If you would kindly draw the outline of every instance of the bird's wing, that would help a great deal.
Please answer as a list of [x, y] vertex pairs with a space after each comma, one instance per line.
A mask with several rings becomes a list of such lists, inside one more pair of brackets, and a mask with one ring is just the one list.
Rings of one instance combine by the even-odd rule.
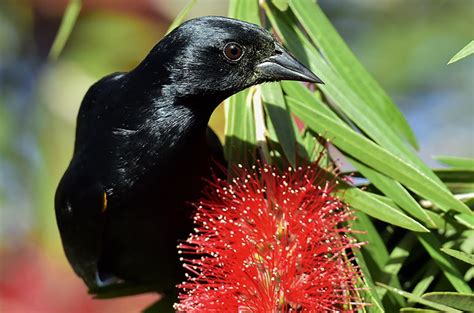
[[60, 231], [64, 249], [67, 257], [77, 274], [82, 277], [89, 287], [97, 285], [97, 263], [102, 250], [103, 232], [105, 220], [105, 216], [107, 212], [107, 195], [100, 184], [95, 184], [87, 186], [87, 182], [83, 184], [79, 181], [71, 180], [66, 173], [57, 190], [55, 202], [57, 221]]

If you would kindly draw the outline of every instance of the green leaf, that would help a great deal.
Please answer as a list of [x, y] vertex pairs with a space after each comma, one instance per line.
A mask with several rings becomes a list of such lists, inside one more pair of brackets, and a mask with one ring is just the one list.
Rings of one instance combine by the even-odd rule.
[[[379, 233], [367, 215], [361, 212], [357, 211], [356, 214], [356, 219], [352, 223], [352, 228], [360, 231], [363, 233], [355, 233], [358, 241], [363, 242], [367, 242], [369, 243], [361, 248], [365, 250], [370, 254], [372, 258], [377, 264], [381, 269], [389, 258], [389, 254], [385, 246], [384, 242]], [[373, 278], [378, 279], [378, 276]]]
[[440, 304], [424, 299], [421, 297], [417, 296], [405, 291], [380, 283], [376, 283], [377, 285], [387, 289], [391, 292], [398, 294], [414, 302], [415, 302], [440, 310], [444, 312], [455, 313], [462, 313], [462, 312], [453, 308]]
[[[415, 191], [413, 185], [407, 187], [416, 192], [420, 191], [419, 187], [425, 188], [424, 195], [418, 193], [422, 196], [432, 200], [441, 208], [445, 211], [452, 209], [471, 214], [469, 209], [465, 205], [454, 199], [446, 187], [424, 162], [416, 156], [402, 140], [391, 129], [386, 127], [375, 112], [369, 109], [354, 92], [333, 71], [319, 54], [316, 48], [309, 43], [305, 36], [286, 16], [275, 10], [269, 10], [267, 7], [267, 13], [270, 20], [281, 38], [283, 38], [295, 55], [302, 60], [306, 59], [312, 69], [318, 72], [327, 83], [319, 87], [324, 91], [325, 95], [329, 98], [366, 133], [381, 145], [388, 149], [392, 155], [396, 157], [400, 163], [409, 163], [404, 166], [410, 169], [406, 174], [414, 170], [420, 175], [424, 177], [422, 181], [429, 178], [430, 182], [425, 183], [435, 188], [429, 191], [423, 186], [417, 185]], [[319, 131], [332, 140], [327, 129]], [[444, 200], [440, 202], [434, 199], [440, 199], [439, 195], [443, 195]], [[374, 164], [365, 162], [374, 168]], [[439, 188], [433, 186], [437, 184]]]
[[[307, 153], [309, 162], [313, 162], [318, 158], [320, 153], [326, 150], [324, 144], [317, 141], [314, 135], [307, 127], [303, 137], [302, 142], [298, 141], [305, 149]], [[287, 81], [283, 81], [280, 83], [283, 90], [286, 94], [295, 98], [299, 97], [308, 103], [312, 103], [313, 99], [317, 99], [315, 95], [312, 93], [299, 82]], [[335, 113], [325, 106], [321, 108], [329, 115], [336, 119], [339, 119]], [[326, 152], [320, 162], [321, 165], [327, 164], [329, 158]], [[313, 103], [316, 105], [318, 103]], [[320, 93], [317, 94], [320, 96]], [[295, 130], [296, 133], [298, 130]]]
[[379, 118], [384, 120], [387, 128], [391, 128], [396, 132], [404, 136], [414, 147], [418, 147], [416, 138], [408, 123], [401, 112], [382, 88], [372, 77], [357, 59], [320, 8], [314, 1], [308, 0], [290, 0], [289, 3], [292, 10], [307, 32], [310, 37], [321, 51], [321, 52], [338, 74], [339, 77], [343, 78], [350, 88], [358, 94], [372, 110], [376, 111]]
[[371, 302], [370, 303], [374, 305], [374, 312], [385, 312], [384, 308], [380, 299], [376, 291], [376, 288], [372, 278], [371, 273], [369, 270], [361, 252], [357, 250], [354, 250], [354, 254], [356, 258], [358, 266], [362, 270], [363, 276], [364, 274], [363, 280], [367, 288], [366, 289], [367, 297], [364, 297]]
[[473, 293], [467, 294], [452, 292], [433, 292], [429, 293], [423, 295], [422, 298], [427, 300], [445, 305], [461, 310], [466, 311], [472, 311], [474, 308], [474, 297]]
[[429, 260], [424, 269], [425, 271], [422, 278], [419, 280], [413, 289], [412, 294], [417, 296], [421, 296], [429, 287], [435, 278], [438, 272], [439, 272], [439, 268], [434, 261], [430, 260]]
[[[393, 249], [389, 257], [384, 266], [383, 270], [387, 277], [383, 283], [388, 283], [393, 286], [393, 283], [398, 276], [398, 274], [408, 256], [415, 245], [416, 241], [416, 237], [412, 233], [408, 232], [397, 244]], [[404, 303], [401, 304], [404, 306]]]
[[300, 100], [310, 106], [318, 106], [318, 109], [322, 111], [325, 114], [343, 123], [337, 115], [330, 109], [319, 99], [312, 93], [300, 83], [291, 81], [282, 81], [281, 84], [283, 90], [289, 97]]
[[286, 11], [288, 8], [288, 0], [272, 0], [273, 6], [274, 4], [276, 8], [277, 7], [280, 11]]
[[[432, 211], [428, 210], [424, 210], [425, 214], [426, 213], [436, 226], [435, 228], [447, 230], [445, 229], [450, 226], [448, 225], [450, 224], [446, 224], [446, 220], [438, 214]], [[400, 209], [397, 205], [394, 201], [394, 200], [388, 197], [377, 194], [373, 194], [371, 193], [375, 198], [387, 204], [396, 209]], [[462, 214], [459, 214], [455, 216], [458, 216]]]
[[450, 168], [448, 169], [436, 169], [435, 173], [448, 187], [453, 193], [474, 193], [474, 170], [467, 170], [455, 168]]
[[470, 229], [474, 229], [474, 216], [465, 214], [458, 214], [453, 217], [457, 220], [457, 221]]
[[[303, 148], [305, 155], [302, 157], [310, 162], [315, 162], [319, 157], [319, 165], [324, 168], [329, 166], [330, 161], [326, 152], [326, 148], [323, 143], [320, 143], [314, 135], [310, 131], [306, 130], [302, 136], [298, 136], [302, 139], [298, 139], [298, 143], [300, 144], [299, 149]], [[299, 131], [294, 123], [295, 128], [295, 132], [298, 133]], [[301, 154], [302, 151], [297, 151]]]
[[338, 110], [343, 113], [368, 136], [405, 161], [410, 163], [425, 175], [440, 185], [441, 188], [446, 188], [430, 169], [405, 143], [395, 131], [387, 125], [371, 107], [366, 105], [364, 102], [346, 82], [336, 73], [319, 52], [308, 40], [305, 34], [296, 26], [297, 22], [281, 12], [267, 9], [268, 16], [279, 35], [287, 44], [294, 54], [301, 60], [305, 61], [327, 84], [318, 86], [325, 94], [325, 95]]
[[454, 168], [450, 168], [448, 169], [436, 169], [435, 172], [436, 174], [443, 182], [448, 183], [472, 183], [474, 180], [474, 169], [470, 170]]
[[338, 195], [343, 201], [356, 209], [373, 217], [397, 226], [418, 232], [428, 232], [429, 230], [419, 223], [403, 213], [380, 201], [371, 196], [370, 194], [354, 187], [351, 187], [342, 181], [339, 181], [339, 188], [338, 193], [341, 188], [344, 191]]
[[256, 86], [252, 89], [254, 90], [252, 98], [253, 116], [254, 118], [255, 128], [256, 148], [258, 152], [260, 157], [265, 162], [269, 164], [273, 164], [273, 160], [270, 153], [268, 139], [268, 126], [267, 128], [268, 120], [265, 116], [262, 100], [261, 90], [261, 86]]
[[419, 240], [435, 262], [436, 262], [443, 272], [445, 276], [453, 286], [458, 292], [463, 292], [467, 293], [471, 292], [471, 288], [469, 286], [464, 280], [462, 275], [452, 261], [450, 257], [440, 252], [441, 245], [437, 238], [433, 234], [427, 233], [418, 233], [417, 236]]
[[404, 308], [400, 309], [400, 312], [405, 313], [438, 313], [441, 311], [435, 310], [424, 309], [416, 308], [412, 308], [408, 307], [410, 308]]
[[274, 128], [276, 136], [284, 152], [286, 157], [292, 166], [296, 166], [296, 135], [294, 130], [292, 118], [288, 109], [279, 83], [273, 83], [261, 85], [262, 96], [265, 106], [266, 111], [272, 123], [275, 127]]
[[376, 187], [395, 202], [398, 205], [408, 213], [422, 221], [427, 225], [434, 228], [442, 227], [442, 225], [436, 225], [435, 223], [426, 212], [406, 190], [400, 183], [386, 176], [351, 158], [347, 159]]
[[[337, 115], [326, 106], [306, 88], [304, 88], [302, 84], [288, 81], [283, 81], [281, 84], [283, 89], [286, 94], [293, 98], [301, 98], [308, 106], [317, 107], [319, 111], [342, 123], [343, 123]], [[424, 221], [423, 215], [427, 214], [428, 216], [425, 222], [430, 225], [436, 225], [437, 228], [441, 227], [444, 223], [443, 219], [434, 213], [422, 209], [422, 212], [416, 212], [413, 216], [417, 217]], [[457, 181], [460, 174], [463, 178], [463, 180], [470, 181], [472, 180], [470, 175], [466, 175], [464, 172], [462, 173], [457, 172], [453, 173], [442, 170], [442, 178]], [[411, 200], [403, 199], [406, 195], [398, 202], [400, 203], [404, 203], [404, 208], [410, 208], [414, 206], [412, 197], [410, 195]], [[403, 193], [406, 193], [402, 186]], [[419, 211], [420, 207], [414, 210]], [[418, 203], [414, 204], [419, 207]], [[348, 160], [353, 161], [353, 158]], [[375, 173], [371, 168], [370, 170]]]
[[459, 157], [449, 156], [435, 156], [434, 159], [446, 165], [459, 169], [471, 170], [472, 172], [474, 169], [474, 159], [470, 158]]
[[190, 0], [186, 5], [178, 14], [173, 21], [169, 27], [166, 33], [167, 34], [169, 33], [178, 26], [182, 23], [189, 13], [192, 8], [195, 4], [197, 0]]
[[[224, 152], [230, 165], [240, 163], [246, 163], [249, 158], [255, 160], [255, 150], [256, 138], [254, 114], [252, 104], [252, 99], [254, 88], [250, 88], [240, 92], [225, 101], [225, 115], [226, 119], [225, 134], [225, 141]], [[235, 18], [258, 24], [260, 24], [259, 16], [258, 14], [259, 10], [257, 1], [245, 1], [231, 0], [229, 4], [229, 16]]]
[[473, 254], [469, 254], [465, 252], [448, 248], [441, 248], [441, 252], [442, 251], [447, 254], [464, 262], [469, 264], [474, 265], [474, 256]]
[[[356, 211], [356, 218], [352, 223], [352, 229], [357, 230], [355, 234], [356, 237], [359, 242], [366, 242], [368, 243], [362, 246], [362, 254], [367, 256], [370, 263], [366, 267], [366, 271], [370, 271], [370, 281], [374, 280], [377, 281], [387, 281], [383, 268], [389, 259], [389, 255], [384, 242], [368, 216], [362, 212]], [[401, 300], [400, 297], [395, 296], [394, 299], [387, 299], [387, 305], [391, 305], [398, 308], [401, 304]], [[390, 284], [396, 287], [401, 287], [398, 277], [396, 275], [389, 278]], [[374, 291], [377, 299], [381, 299], [385, 293], [385, 289], [377, 288]], [[363, 274], [367, 276], [366, 272]], [[386, 309], [390, 309], [387, 306]]]
[[320, 109], [323, 104], [316, 106], [309, 106], [302, 102], [292, 98], [286, 97], [289, 108], [293, 112], [310, 127], [317, 132], [324, 133], [326, 138], [332, 138], [332, 143], [344, 152], [361, 161], [382, 173], [397, 180], [419, 195], [440, 204], [445, 208], [451, 208], [459, 212], [463, 212], [469, 215], [472, 214], [469, 208], [458, 200], [450, 193], [421, 172], [416, 168], [405, 162], [398, 157], [348, 127], [340, 122], [324, 114], [324, 110]]
[[248, 90], [244, 90], [225, 101], [225, 114], [226, 118], [225, 133], [225, 143], [224, 150], [226, 158], [229, 162], [229, 167], [233, 164], [242, 163], [247, 164], [249, 159], [255, 159], [255, 147], [256, 143], [255, 128], [255, 124], [253, 112], [251, 94]]
[[260, 25], [259, 8], [258, 1], [251, 1], [231, 0], [229, 4], [229, 17], [236, 18], [242, 20], [259, 25]]
[[474, 53], [474, 40], [473, 40], [469, 43], [455, 55], [449, 60], [448, 64], [450, 64], [458, 61], [468, 56], [473, 53]]
[[82, 1], [80, 0], [70, 0], [68, 5], [63, 16], [59, 29], [48, 55], [49, 60], [56, 60], [61, 53], [73, 29], [79, 15], [81, 9]]

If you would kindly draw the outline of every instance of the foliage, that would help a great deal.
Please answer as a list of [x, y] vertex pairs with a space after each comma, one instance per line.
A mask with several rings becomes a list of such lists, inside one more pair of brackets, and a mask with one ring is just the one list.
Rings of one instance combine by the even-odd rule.
[[[313, 160], [324, 144], [330, 144], [343, 155], [348, 162], [358, 170], [352, 174], [356, 178], [363, 178], [367, 183], [355, 187], [341, 181], [339, 189], [344, 190], [344, 201], [357, 210], [357, 218], [353, 227], [366, 233], [357, 235], [358, 240], [369, 242], [356, 255], [360, 267], [365, 275], [366, 301], [373, 304], [362, 310], [380, 312], [402, 310], [408, 312], [426, 308], [454, 312], [464, 309], [465, 303], [472, 303], [472, 292], [469, 283], [474, 275], [472, 264], [473, 255], [474, 219], [470, 208], [473, 204], [474, 180], [473, 160], [439, 156], [439, 161], [452, 167], [446, 169], [433, 171], [416, 155], [417, 141], [407, 122], [395, 104], [357, 59], [315, 2], [308, 0], [239, 1], [231, 0], [229, 16], [262, 25], [273, 32], [293, 54], [315, 72], [326, 84], [316, 87], [293, 82], [274, 83], [250, 88], [229, 99], [226, 104], [225, 153], [231, 164], [250, 164], [261, 155], [268, 157], [277, 165], [289, 164], [294, 165], [303, 160]], [[472, 41], [449, 61], [454, 62], [472, 53]], [[304, 130], [300, 131], [295, 116], [305, 124]]]
[[473, 40], [462, 49], [455, 55], [449, 60], [448, 64], [450, 64], [458, 61], [474, 53], [474, 40]]
[[[358, 235], [359, 240], [369, 242], [358, 255], [359, 264], [365, 273], [366, 299], [374, 304], [366, 311], [395, 311], [408, 306], [407, 300], [442, 310], [451, 305], [434, 298], [427, 298], [422, 295], [429, 291], [447, 291], [470, 293], [471, 289], [468, 283], [472, 275], [469, 265], [463, 262], [472, 258], [473, 247], [468, 244], [473, 235], [474, 223], [471, 210], [467, 204], [472, 196], [472, 160], [456, 160], [444, 157], [440, 160], [450, 165], [463, 165], [450, 170], [453, 175], [448, 181], [446, 176], [432, 170], [416, 155], [417, 141], [407, 122], [391, 99], [358, 61], [317, 4], [309, 0], [269, 1], [231, 1], [230, 16], [262, 25], [274, 33], [296, 57], [311, 68], [326, 84], [308, 88], [299, 83], [286, 82], [254, 87], [231, 98], [226, 104], [226, 154], [231, 163], [250, 163], [266, 150], [277, 164], [282, 157], [291, 165], [297, 160], [307, 159], [326, 142], [337, 148], [358, 171], [354, 173], [355, 177], [367, 179], [368, 183], [357, 188], [341, 182], [341, 189], [345, 190], [344, 200], [359, 212], [355, 227], [367, 233]], [[305, 129], [301, 132], [296, 125], [295, 116], [304, 123]], [[262, 106], [265, 113], [263, 120], [258, 113]]]
[[81, 4], [82, 6], [81, 0], [70, 0], [65, 12], [57, 35], [50, 50], [49, 57], [50, 59], [55, 60], [59, 56], [65, 45], [67, 40], [70, 35], [78, 17], [81, 9]]

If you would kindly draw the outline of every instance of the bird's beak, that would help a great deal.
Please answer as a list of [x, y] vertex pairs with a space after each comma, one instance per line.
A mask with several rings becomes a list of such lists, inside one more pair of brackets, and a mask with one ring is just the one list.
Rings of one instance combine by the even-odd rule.
[[263, 60], [257, 67], [258, 70], [265, 80], [266, 79], [271, 81], [280, 80], [290, 80], [324, 84], [311, 70], [310, 70], [302, 64], [279, 45], [276, 46], [274, 55]]

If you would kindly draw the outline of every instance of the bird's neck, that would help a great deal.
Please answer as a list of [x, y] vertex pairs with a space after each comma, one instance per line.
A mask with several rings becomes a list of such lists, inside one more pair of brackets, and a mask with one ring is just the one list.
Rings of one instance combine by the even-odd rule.
[[193, 104], [186, 104], [178, 101], [171, 104], [167, 104], [163, 105], [157, 104], [154, 110], [153, 117], [155, 128], [157, 124], [160, 128], [160, 133], [170, 133], [172, 129], [173, 135], [182, 136], [189, 132], [190, 135], [204, 133], [213, 110], [206, 109], [204, 110], [198, 110], [193, 108]]
[[[181, 150], [191, 146], [198, 142], [202, 142], [206, 135], [207, 125], [215, 105], [210, 106], [208, 102], [201, 103], [196, 99], [192, 100], [184, 99], [168, 99], [164, 102], [162, 97], [156, 99], [149, 116], [141, 127], [147, 129], [146, 133], [152, 137], [146, 142], [150, 150], [160, 150], [165, 149], [171, 153], [177, 149]], [[203, 102], [209, 99], [202, 99]]]
[[176, 55], [168, 52], [166, 43], [161, 43], [154, 47], [148, 56], [134, 69], [127, 74], [130, 82], [137, 85], [148, 94], [155, 98], [169, 99], [173, 99], [174, 102], [190, 108], [196, 114], [210, 117], [214, 109], [223, 101], [227, 98], [232, 95], [232, 91], [215, 90], [214, 86], [203, 86], [193, 79], [191, 74], [175, 59]]
[[156, 133], [164, 135], [174, 140], [174, 136], [185, 139], [192, 137], [200, 136], [205, 134], [207, 125], [213, 111], [228, 95], [209, 92], [202, 94], [197, 94], [191, 90], [183, 80], [185, 78], [179, 76], [176, 69], [171, 69], [166, 66], [167, 59], [162, 60], [155, 58], [147, 57], [139, 66], [127, 74], [128, 83], [135, 85], [137, 89], [144, 90], [139, 97], [143, 97], [142, 101], [137, 101], [148, 106], [144, 109], [152, 113], [149, 119], [148, 127]]

